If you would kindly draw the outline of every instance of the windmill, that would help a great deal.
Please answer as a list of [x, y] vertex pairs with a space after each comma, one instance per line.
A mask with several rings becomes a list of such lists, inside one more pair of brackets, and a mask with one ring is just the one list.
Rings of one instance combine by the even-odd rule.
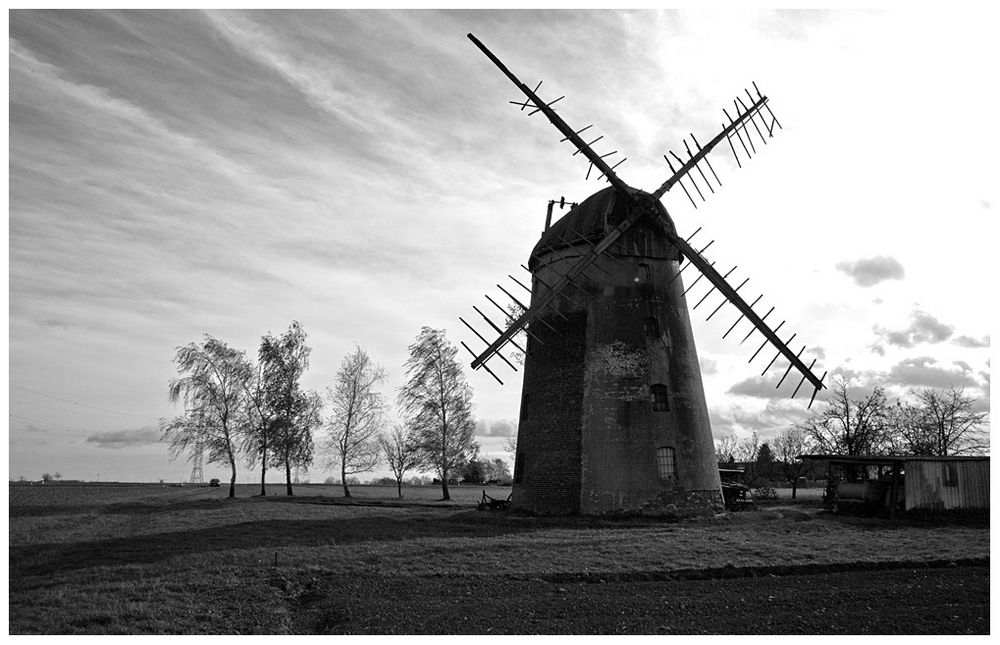
[[[754, 309], [764, 294], [747, 304], [739, 292], [749, 279], [732, 288], [727, 279], [738, 267], [721, 274], [704, 254], [712, 242], [696, 250], [691, 237], [681, 238], [660, 199], [677, 185], [698, 208], [688, 184], [702, 200], [721, 183], [707, 155], [725, 140], [741, 168], [740, 148], [748, 159], [781, 128], [764, 95], [738, 97], [720, 132], [701, 146], [693, 134], [684, 143], [687, 158], [663, 155], [672, 175], [649, 193], [628, 186], [615, 172], [625, 158], [610, 166], [608, 159], [618, 152], [599, 154], [592, 146], [604, 137], [581, 137], [592, 125], [574, 131], [551, 107], [564, 96], [547, 102], [521, 81], [473, 34], [467, 36], [527, 98], [509, 102], [532, 114], [542, 113], [589, 163], [587, 176], [605, 180], [611, 185], [585, 199], [552, 225], [550, 202], [545, 231], [531, 253], [526, 269], [531, 275], [530, 287], [513, 276], [508, 276], [531, 295], [527, 305], [498, 283], [517, 315], [487, 295], [487, 299], [505, 314], [503, 328], [474, 307], [496, 336], [491, 341], [463, 318], [459, 318], [487, 347], [477, 353], [462, 343], [474, 358], [471, 365], [501, 380], [487, 364], [494, 357], [516, 370], [516, 366], [500, 351], [512, 345], [524, 354], [524, 376], [511, 508], [541, 513], [600, 513], [635, 512], [658, 515], [686, 515], [722, 510], [719, 474], [685, 294], [704, 279], [712, 286], [691, 311], [717, 292], [724, 298], [707, 317], [711, 319], [728, 303], [740, 314], [724, 334], [727, 338], [744, 319], [751, 325], [740, 344], [759, 331], [764, 340], [749, 361], [753, 362], [768, 344], [778, 351], [760, 374], [765, 375], [781, 356], [789, 362], [778, 388], [794, 367], [802, 376], [791, 397], [809, 380], [813, 400], [824, 383], [801, 358], [790, 346], [796, 334], [782, 340], [778, 335], [785, 321], [773, 328], [766, 322], [774, 307], [761, 316]], [[693, 265], [701, 274], [684, 290], [681, 273]]]

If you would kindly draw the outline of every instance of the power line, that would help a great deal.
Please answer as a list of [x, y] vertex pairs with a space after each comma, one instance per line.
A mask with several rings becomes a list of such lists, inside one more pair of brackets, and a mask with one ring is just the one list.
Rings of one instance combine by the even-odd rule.
[[62, 424], [58, 424], [11, 413], [9, 413], [8, 417], [11, 417], [27, 421], [38, 423], [49, 426], [52, 426], [69, 430], [88, 432], [93, 432], [93, 429], [85, 429], [83, 428], [66, 426]]
[[9, 417], [41, 424], [47, 426], [64, 429], [64, 430], [84, 432], [92, 433], [96, 431], [94, 428], [86, 428], [69, 426], [62, 424], [54, 423], [34, 418], [16, 414], [8, 413]]
[[35, 390], [21, 386], [16, 385], [12, 385], [13, 388], [33, 393], [40, 396], [86, 408], [109, 413], [135, 417], [146, 419], [159, 419], [146, 415], [142, 415], [92, 406], [78, 402], [54, 396]]

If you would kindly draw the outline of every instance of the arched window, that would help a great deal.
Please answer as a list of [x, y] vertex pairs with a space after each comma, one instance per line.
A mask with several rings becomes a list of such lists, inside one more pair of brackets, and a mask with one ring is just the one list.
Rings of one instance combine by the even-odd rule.
[[676, 479], [677, 474], [676, 463], [676, 457], [675, 448], [665, 446], [656, 449], [656, 453], [657, 465], [659, 477], [664, 480], [671, 480]]
[[653, 410], [660, 411], [669, 411], [669, 394], [666, 385], [662, 384], [651, 384], [650, 389]]

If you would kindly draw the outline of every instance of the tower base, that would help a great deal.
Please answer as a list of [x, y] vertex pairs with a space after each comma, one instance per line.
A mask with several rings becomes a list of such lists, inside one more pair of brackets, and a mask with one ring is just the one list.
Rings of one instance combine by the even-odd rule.
[[660, 493], [653, 499], [641, 505], [636, 513], [645, 516], [685, 518], [690, 517], [709, 517], [725, 511], [721, 490], [687, 491], [664, 491]]

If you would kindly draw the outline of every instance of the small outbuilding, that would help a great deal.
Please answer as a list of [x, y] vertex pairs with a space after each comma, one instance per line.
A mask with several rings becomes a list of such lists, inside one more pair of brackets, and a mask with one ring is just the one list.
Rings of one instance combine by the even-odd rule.
[[800, 455], [801, 460], [827, 463], [829, 481], [824, 500], [836, 510], [848, 507], [862, 507], [871, 511], [889, 510], [890, 516], [895, 516], [897, 510], [914, 511], [985, 510], [989, 508], [989, 457], [953, 456], [944, 457], [926, 456], [889, 456], [825, 455]]

